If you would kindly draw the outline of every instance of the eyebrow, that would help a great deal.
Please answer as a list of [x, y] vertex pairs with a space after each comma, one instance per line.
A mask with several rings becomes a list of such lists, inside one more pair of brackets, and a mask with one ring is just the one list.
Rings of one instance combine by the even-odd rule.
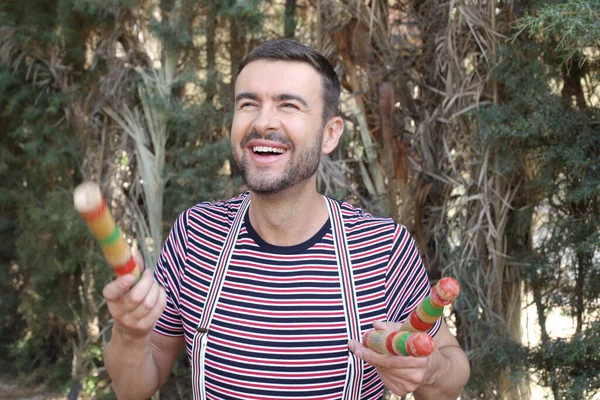
[[236, 103], [243, 99], [255, 100], [256, 101], [258, 100], [258, 96], [256, 93], [246, 92], [241, 92], [243, 93], [239, 93], [235, 98], [235, 101]]
[[[284, 101], [293, 100], [297, 101], [305, 107], [309, 107], [307, 101], [302, 97], [298, 95], [284, 93], [273, 96], [273, 99], [277, 101]], [[251, 92], [243, 92], [238, 94], [235, 98], [236, 103], [243, 99], [247, 99], [257, 101], [259, 100], [259, 96], [255, 93]]]
[[285, 94], [281, 94], [274, 96], [274, 100], [281, 101], [293, 100], [297, 101], [303, 105], [304, 107], [308, 107], [308, 104], [305, 99], [300, 96], [292, 94], [287, 94], [283, 93]]

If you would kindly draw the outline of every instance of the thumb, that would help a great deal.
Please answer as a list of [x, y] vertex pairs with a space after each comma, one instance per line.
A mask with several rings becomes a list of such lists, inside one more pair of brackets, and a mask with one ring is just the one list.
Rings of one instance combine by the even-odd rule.
[[140, 250], [134, 250], [132, 253], [132, 257], [139, 268], [140, 273], [143, 273], [145, 269], [143, 256], [142, 255], [139, 251]]

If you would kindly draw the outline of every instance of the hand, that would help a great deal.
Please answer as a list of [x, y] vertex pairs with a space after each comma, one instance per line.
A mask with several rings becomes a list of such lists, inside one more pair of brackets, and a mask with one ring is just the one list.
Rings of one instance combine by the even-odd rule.
[[[151, 333], [166, 304], [166, 295], [164, 289], [153, 279], [151, 270], [145, 270], [138, 283], [132, 274], [124, 275], [106, 285], [103, 290], [103, 295], [107, 301], [109, 311], [115, 322], [114, 328], [118, 330], [128, 338], [135, 339], [146, 337]], [[134, 255], [137, 264], [143, 268], [143, 261], [139, 255]]]
[[[359, 358], [375, 367], [385, 386], [395, 394], [401, 396], [414, 392], [424, 382], [431, 363], [431, 356], [427, 357], [414, 357], [383, 355], [376, 352], [364, 346], [357, 341], [351, 340], [349, 343], [349, 349]], [[374, 322], [374, 328], [380, 330], [395, 330], [402, 324], [396, 323]]]

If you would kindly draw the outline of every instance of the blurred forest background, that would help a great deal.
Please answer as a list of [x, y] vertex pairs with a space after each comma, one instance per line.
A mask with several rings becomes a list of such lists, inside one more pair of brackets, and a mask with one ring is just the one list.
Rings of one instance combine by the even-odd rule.
[[[404, 223], [417, 240], [432, 281], [448, 275], [459, 279], [464, 290], [447, 318], [471, 362], [472, 374], [462, 399], [592, 399], [600, 393], [600, 0], [1, 0], [0, 11], [0, 373], [22, 378], [22, 384], [44, 383], [69, 398], [113, 398], [101, 351], [110, 334], [111, 321], [100, 291], [113, 275], [71, 202], [74, 187], [87, 178], [99, 182], [119, 223], [151, 266], [176, 215], [197, 202], [227, 198], [243, 190], [241, 179], [231, 167], [228, 137], [232, 113], [232, 76], [243, 56], [264, 39], [291, 37], [319, 49], [335, 66], [343, 85], [342, 113], [347, 125], [343, 141], [334, 154], [323, 159], [319, 174], [320, 191]], [[163, 399], [189, 399], [188, 365], [183, 357], [160, 394]]]

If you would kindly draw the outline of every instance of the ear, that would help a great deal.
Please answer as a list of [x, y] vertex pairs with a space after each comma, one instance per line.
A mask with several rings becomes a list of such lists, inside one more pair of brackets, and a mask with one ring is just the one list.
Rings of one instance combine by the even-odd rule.
[[341, 136], [344, 130], [344, 123], [342, 118], [338, 116], [329, 119], [324, 129], [323, 135], [322, 152], [324, 154], [330, 154], [337, 146], [339, 142]]

